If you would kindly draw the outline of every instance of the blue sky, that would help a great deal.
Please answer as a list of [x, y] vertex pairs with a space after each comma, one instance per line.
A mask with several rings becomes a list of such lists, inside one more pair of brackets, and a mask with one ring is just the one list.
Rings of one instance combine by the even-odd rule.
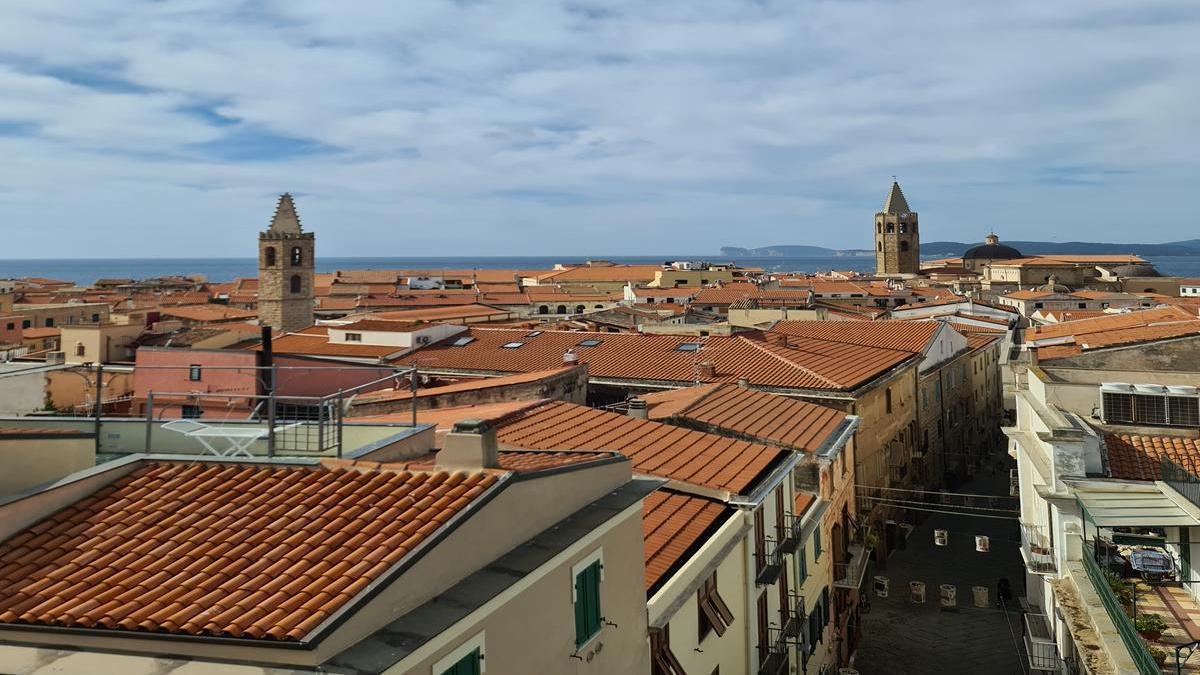
[[814, 244], [842, 248], [870, 246], [871, 223], [894, 173], [922, 219], [923, 239], [975, 241], [994, 228], [1003, 238], [1156, 242], [1197, 237], [1194, 194], [1200, 178], [1200, 3], [1114, 0], [955, 1], [497, 0], [220, 1], [40, 0], [0, 8], [0, 258], [247, 256], [270, 217], [276, 193], [290, 190], [323, 255], [567, 255], [713, 253], [722, 245]]

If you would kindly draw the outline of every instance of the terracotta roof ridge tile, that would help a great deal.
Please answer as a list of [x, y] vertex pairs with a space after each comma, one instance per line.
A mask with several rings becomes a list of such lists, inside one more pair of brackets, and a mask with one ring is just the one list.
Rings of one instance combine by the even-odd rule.
[[841, 383], [835, 381], [807, 367], [797, 363], [785, 357], [770, 350], [764, 345], [759, 344], [755, 341], [743, 336], [736, 336], [739, 340], [755, 349], [807, 374], [818, 379], [831, 387], [841, 387]]

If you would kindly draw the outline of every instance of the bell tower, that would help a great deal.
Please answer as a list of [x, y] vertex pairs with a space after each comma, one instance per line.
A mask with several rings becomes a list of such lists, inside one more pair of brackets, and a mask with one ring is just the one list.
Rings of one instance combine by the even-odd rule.
[[314, 262], [315, 238], [313, 232], [303, 232], [291, 195], [285, 192], [279, 199], [275, 213], [269, 228], [259, 233], [258, 278], [258, 310], [260, 323], [281, 332], [294, 332], [311, 326], [314, 322]]
[[881, 276], [916, 275], [919, 270], [919, 241], [918, 214], [911, 211], [898, 183], [894, 180], [881, 212], [875, 213], [876, 274]]

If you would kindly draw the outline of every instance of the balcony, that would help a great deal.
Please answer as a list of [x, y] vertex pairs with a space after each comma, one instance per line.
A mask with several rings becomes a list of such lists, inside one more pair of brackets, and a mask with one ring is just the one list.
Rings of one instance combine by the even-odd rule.
[[1173, 489], [1193, 504], [1200, 507], [1200, 479], [1167, 458], [1163, 458], [1161, 462], [1162, 480]]
[[892, 464], [889, 468], [889, 474], [892, 484], [899, 484], [904, 482], [907, 478], [909, 474], [909, 466], [906, 464]]
[[1043, 614], [1027, 613], [1024, 617], [1025, 631], [1024, 640], [1031, 670], [1042, 671], [1059, 672], [1061, 664], [1058, 654], [1057, 645], [1050, 631], [1047, 616]]
[[763, 542], [762, 550], [755, 552], [758, 564], [758, 570], [755, 580], [757, 585], [770, 585], [777, 582], [781, 574], [783, 555], [776, 541], [767, 537]]
[[789, 514], [786, 518], [787, 525], [784, 529], [777, 531], [781, 538], [778, 545], [778, 549], [782, 555], [789, 555], [795, 553], [799, 544], [802, 518]]
[[1055, 559], [1055, 552], [1044, 527], [1023, 523], [1021, 523], [1021, 553], [1027, 570], [1032, 573], [1039, 574], [1054, 574], [1057, 570]]
[[850, 543], [847, 549], [848, 558], [846, 562], [839, 563], [835, 562], [833, 567], [834, 583], [835, 588], [852, 589], [858, 589], [861, 585], [869, 557], [869, 553], [861, 543]]
[[790, 646], [782, 631], [776, 628], [771, 628], [767, 631], [772, 641], [769, 646], [760, 645], [759, 650], [760, 658], [759, 675], [787, 675], [790, 670]]
[[782, 633], [785, 639], [796, 639], [801, 636], [804, 622], [807, 618], [805, 611], [805, 601], [803, 596], [791, 593], [789, 606], [781, 609]]

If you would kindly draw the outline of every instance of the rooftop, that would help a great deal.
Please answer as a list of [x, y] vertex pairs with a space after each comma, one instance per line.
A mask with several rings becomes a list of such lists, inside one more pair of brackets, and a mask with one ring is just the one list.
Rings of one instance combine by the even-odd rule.
[[12, 536], [0, 545], [0, 624], [72, 627], [293, 642], [304, 641], [315, 629], [497, 483], [496, 473], [433, 472], [317, 466], [152, 462]]
[[1195, 475], [1200, 476], [1200, 439], [1174, 436], [1104, 433], [1104, 442], [1108, 457], [1111, 478], [1134, 480], [1162, 480], [1161, 460], [1165, 458]]
[[643, 521], [645, 573], [645, 584], [647, 595], [651, 594], [693, 554], [696, 549], [734, 511], [719, 501], [660, 488], [646, 497], [643, 503]]

